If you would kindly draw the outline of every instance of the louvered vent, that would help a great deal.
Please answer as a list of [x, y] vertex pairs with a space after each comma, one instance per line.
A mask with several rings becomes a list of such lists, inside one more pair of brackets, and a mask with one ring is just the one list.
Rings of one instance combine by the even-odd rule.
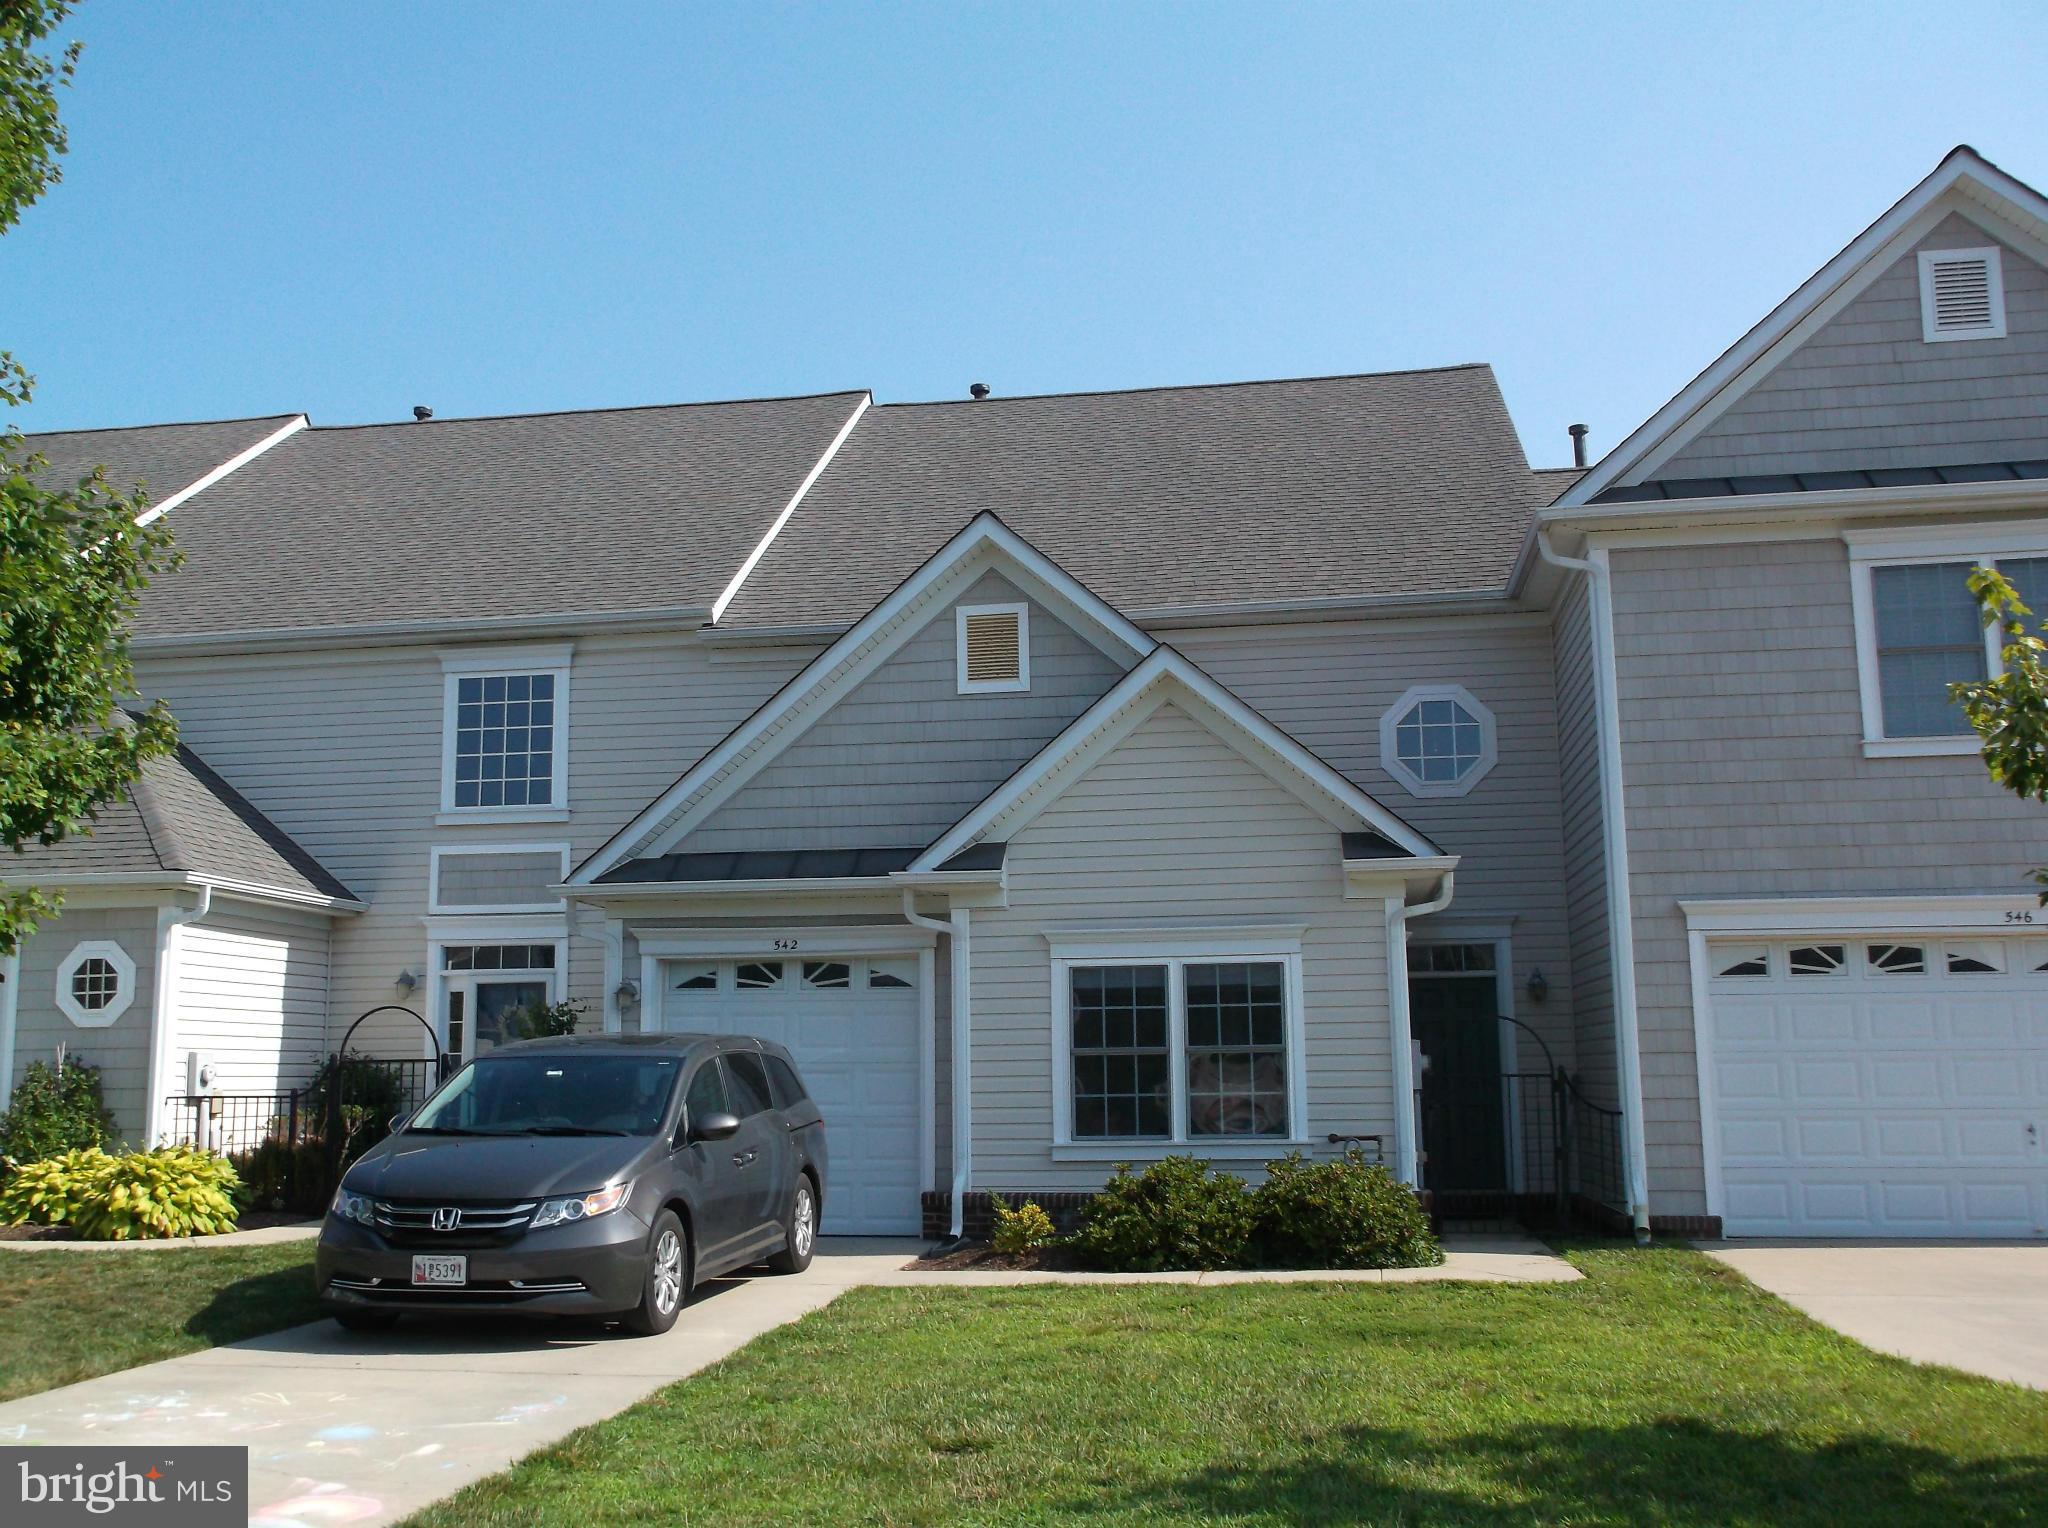
[[1999, 255], [1996, 249], [1959, 249], [1922, 252], [1919, 256], [1924, 338], [1929, 341], [2000, 337], [2006, 333]]
[[960, 687], [964, 690], [991, 689], [1020, 689], [1025, 687], [1024, 616], [1022, 609], [1003, 608], [995, 609], [963, 609], [960, 613]]

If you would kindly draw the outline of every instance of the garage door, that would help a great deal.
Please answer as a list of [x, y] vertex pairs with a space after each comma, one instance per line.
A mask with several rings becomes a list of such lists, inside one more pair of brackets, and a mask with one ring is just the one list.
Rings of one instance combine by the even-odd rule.
[[918, 963], [915, 957], [746, 962], [670, 961], [664, 964], [662, 1021], [669, 1031], [754, 1035], [788, 1048], [825, 1120], [828, 1149], [828, 1180], [820, 1229], [825, 1234], [918, 1234], [919, 1228], [919, 1147], [921, 1131]]
[[1703, 1026], [1713, 1124], [1706, 1148], [1719, 1156], [1720, 1210], [1729, 1235], [2039, 1237], [2048, 1230], [2048, 942], [2037, 938], [1945, 939], [1861, 935], [1780, 941], [1717, 941], [1707, 944], [1708, 1009]]

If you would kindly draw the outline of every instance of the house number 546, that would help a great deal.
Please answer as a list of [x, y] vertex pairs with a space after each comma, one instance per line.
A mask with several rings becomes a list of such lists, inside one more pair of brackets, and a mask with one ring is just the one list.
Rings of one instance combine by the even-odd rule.
[[2018, 909], [2006, 911], [2005, 920], [2008, 924], [2018, 924], [2033, 925], [2036, 920], [2035, 914], [2032, 910]]

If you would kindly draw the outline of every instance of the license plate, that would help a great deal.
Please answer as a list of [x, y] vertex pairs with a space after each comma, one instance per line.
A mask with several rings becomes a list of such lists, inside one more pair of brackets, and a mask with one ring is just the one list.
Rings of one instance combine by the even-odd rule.
[[467, 1256], [435, 1255], [420, 1255], [413, 1258], [411, 1283], [415, 1286], [461, 1286], [467, 1283]]

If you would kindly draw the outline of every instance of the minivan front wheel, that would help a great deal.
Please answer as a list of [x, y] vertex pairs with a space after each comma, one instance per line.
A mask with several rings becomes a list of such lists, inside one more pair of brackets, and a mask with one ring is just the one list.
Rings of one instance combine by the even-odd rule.
[[800, 1174], [792, 1194], [785, 1225], [786, 1247], [769, 1259], [769, 1267], [776, 1272], [788, 1274], [801, 1273], [810, 1265], [814, 1254], [818, 1214], [815, 1190], [809, 1175]]
[[657, 1215], [651, 1231], [641, 1303], [625, 1315], [626, 1327], [640, 1335], [657, 1335], [673, 1328], [690, 1287], [689, 1238], [673, 1211], [664, 1209]]

